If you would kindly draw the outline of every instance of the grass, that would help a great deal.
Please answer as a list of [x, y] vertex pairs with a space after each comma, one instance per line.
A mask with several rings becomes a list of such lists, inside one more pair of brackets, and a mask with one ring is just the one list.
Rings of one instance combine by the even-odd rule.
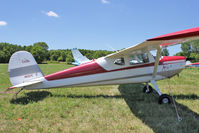
[[[167, 93], [172, 95], [175, 97], [179, 113], [183, 120], [178, 122], [173, 104], [167, 105], [160, 105], [157, 103], [158, 99], [157, 93], [145, 94], [142, 93], [143, 84], [133, 84], [90, 87], [66, 88], [50, 89], [46, 90], [26, 91], [21, 92], [16, 98], [13, 98], [13, 94], [8, 94], [0, 95], [0, 132], [12, 133], [21, 132], [69, 132], [74, 133], [79, 132], [83, 133], [92, 132], [118, 132], [151, 133], [199, 133], [199, 69], [185, 69], [180, 73], [180, 77], [175, 76], [169, 80], [158, 81], [157, 83], [163, 93]], [[0, 64], [0, 82], [1, 92], [11, 85], [8, 78], [7, 68], [7, 64]], [[45, 74], [48, 74], [71, 67], [63, 64], [43, 64], [39, 66]]]

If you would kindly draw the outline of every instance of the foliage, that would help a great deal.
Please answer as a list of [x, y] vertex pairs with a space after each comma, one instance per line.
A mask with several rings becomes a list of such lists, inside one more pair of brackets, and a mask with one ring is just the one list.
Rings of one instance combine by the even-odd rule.
[[[48, 61], [55, 62], [65, 62], [68, 64], [70, 64], [74, 61], [72, 55], [71, 49], [63, 49], [53, 50], [49, 50], [48, 51], [49, 47], [46, 42], [39, 42], [32, 44], [34, 45], [23, 46], [2, 42], [4, 43], [0, 43], [0, 63], [8, 63], [10, 58], [13, 53], [17, 51], [24, 50], [29, 52], [33, 54], [34, 57], [38, 63], [41, 63], [45, 61], [50, 62]], [[184, 56], [187, 58], [192, 59], [192, 62], [199, 62], [199, 40], [193, 40], [195, 41], [191, 41], [183, 43], [181, 45], [182, 52], [177, 53], [176, 55], [179, 56]], [[94, 59], [96, 59], [100, 57], [105, 56], [114, 52], [115, 51], [99, 50], [93, 50], [79, 49], [82, 54], [91, 60]], [[167, 48], [164, 48], [162, 51], [162, 55], [165, 56], [169, 56], [169, 52]]]
[[[23, 47], [19, 45], [15, 45], [7, 43], [0, 43], [0, 63], [8, 63], [9, 59], [13, 53], [17, 51], [24, 50], [29, 52], [33, 55], [37, 62], [37, 63], [41, 63], [45, 61], [52, 61], [65, 62], [68, 64], [70, 64], [74, 61], [72, 55], [71, 49], [64, 49], [52, 50], [48, 50], [49, 46], [44, 42], [37, 42], [32, 45], [26, 46]], [[79, 49], [81, 53], [85, 56], [90, 59], [96, 59], [100, 57], [104, 56], [113, 52], [114, 51], [98, 50], [93, 50]]]
[[11, 56], [14, 52], [19, 51], [25, 49], [23, 47], [19, 45], [15, 45], [8, 43], [0, 43], [0, 63], [7, 63], [9, 60]]
[[48, 52], [46, 48], [42, 46], [45, 44], [41, 43], [36, 43], [34, 44], [33, 45], [33, 46], [30, 51], [34, 57], [36, 59], [37, 63], [41, 63], [45, 60], [46, 60], [48, 53], [46, 52]]
[[169, 56], [169, 52], [167, 48], [163, 48], [162, 52], [161, 53], [162, 56]]
[[177, 53], [176, 55], [179, 56], [185, 56], [187, 58], [192, 60], [192, 62], [199, 62], [199, 40], [191, 40], [193, 41], [189, 41], [181, 44], [181, 46], [182, 52]]

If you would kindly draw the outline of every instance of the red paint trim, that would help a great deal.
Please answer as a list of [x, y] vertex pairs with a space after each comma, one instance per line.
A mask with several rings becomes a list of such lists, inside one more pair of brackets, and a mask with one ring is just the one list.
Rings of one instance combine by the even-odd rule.
[[165, 47], [173, 44], [174, 44], [178, 43], [177, 42], [174, 42], [170, 43], [164, 43], [159, 46]]
[[73, 67], [62, 71], [58, 72], [45, 76], [46, 79], [49, 80], [55, 80], [59, 79], [68, 78], [82, 76], [94, 74], [106, 72], [106, 70], [104, 69], [94, 61], [90, 61], [92, 62], [88, 62], [88, 63]]
[[190, 65], [199, 65], [199, 63], [190, 63], [192, 64], [187, 64]]
[[11, 91], [9, 90], [16, 89], [16, 87], [12, 87], [14, 86], [8, 88], [3, 92]]
[[177, 39], [189, 37], [199, 36], [199, 27], [195, 27], [197, 28], [193, 28], [185, 30], [180, 31], [167, 34], [163, 35], [153, 38], [147, 40], [147, 41], [151, 41], [164, 40], [168, 40]]
[[185, 60], [187, 59], [183, 56], [163, 56], [163, 58], [159, 61], [162, 62], [174, 61], [181, 60]]
[[[108, 72], [121, 71], [131, 69], [142, 68], [147, 67], [154, 66], [154, 63], [142, 64], [134, 66], [127, 67], [118, 69], [116, 69], [108, 71], [101, 67], [97, 62], [93, 61], [91, 61], [91, 62], [70, 68], [63, 71], [58, 72], [45, 76], [45, 79], [51, 81], [51, 80], [55, 80], [67, 78], [77, 77], [81, 76], [85, 76], [95, 74], [103, 73]], [[181, 56], [164, 56], [160, 61], [159, 65], [162, 65], [164, 61], [165, 62], [170, 61], [182, 60], [186, 60], [185, 57]]]
[[6, 90], [11, 90], [17, 88], [15, 87], [10, 87]]

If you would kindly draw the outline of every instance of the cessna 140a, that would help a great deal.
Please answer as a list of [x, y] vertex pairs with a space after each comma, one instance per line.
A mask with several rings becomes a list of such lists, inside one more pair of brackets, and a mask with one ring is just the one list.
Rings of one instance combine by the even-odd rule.
[[[161, 56], [161, 49], [166, 46], [169, 46], [182, 43], [187, 41], [199, 39], [199, 27], [190, 29], [167, 34], [153, 38], [147, 40], [141, 43], [122, 50], [118, 52], [91, 61], [87, 63], [48, 75], [44, 76], [32, 55], [25, 51], [20, 51], [13, 54], [10, 59], [8, 68], [10, 80], [10, 82], [14, 85], [6, 90], [7, 91], [16, 88], [22, 88], [19, 92], [24, 89], [30, 90], [33, 89], [41, 89], [52, 88], [65, 87], [84, 86], [107, 85], [117, 84], [136, 83], [146, 83], [146, 86], [144, 88], [144, 92], [148, 93], [153, 89], [147, 84], [151, 82], [153, 86], [159, 95], [159, 103], [170, 103], [170, 96], [161, 93], [155, 81], [164, 79], [169, 78], [181, 72], [185, 65], [186, 59], [182, 56]], [[153, 57], [149, 51], [156, 50], [156, 57]]]

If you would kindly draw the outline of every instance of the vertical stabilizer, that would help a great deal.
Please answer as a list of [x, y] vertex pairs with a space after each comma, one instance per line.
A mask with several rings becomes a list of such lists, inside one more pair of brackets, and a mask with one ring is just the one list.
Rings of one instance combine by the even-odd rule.
[[72, 49], [72, 54], [75, 61], [75, 62], [71, 64], [77, 65], [80, 65], [91, 61], [87, 58], [87, 57], [82, 55], [79, 50], [75, 48], [76, 49]]
[[8, 69], [10, 81], [13, 85], [15, 85], [23, 83], [37, 78], [43, 77], [43, 74], [40, 69], [37, 63], [31, 53], [30, 53], [26, 51], [19, 51], [15, 53], [14, 53], [11, 57], [9, 61], [9, 65]]

